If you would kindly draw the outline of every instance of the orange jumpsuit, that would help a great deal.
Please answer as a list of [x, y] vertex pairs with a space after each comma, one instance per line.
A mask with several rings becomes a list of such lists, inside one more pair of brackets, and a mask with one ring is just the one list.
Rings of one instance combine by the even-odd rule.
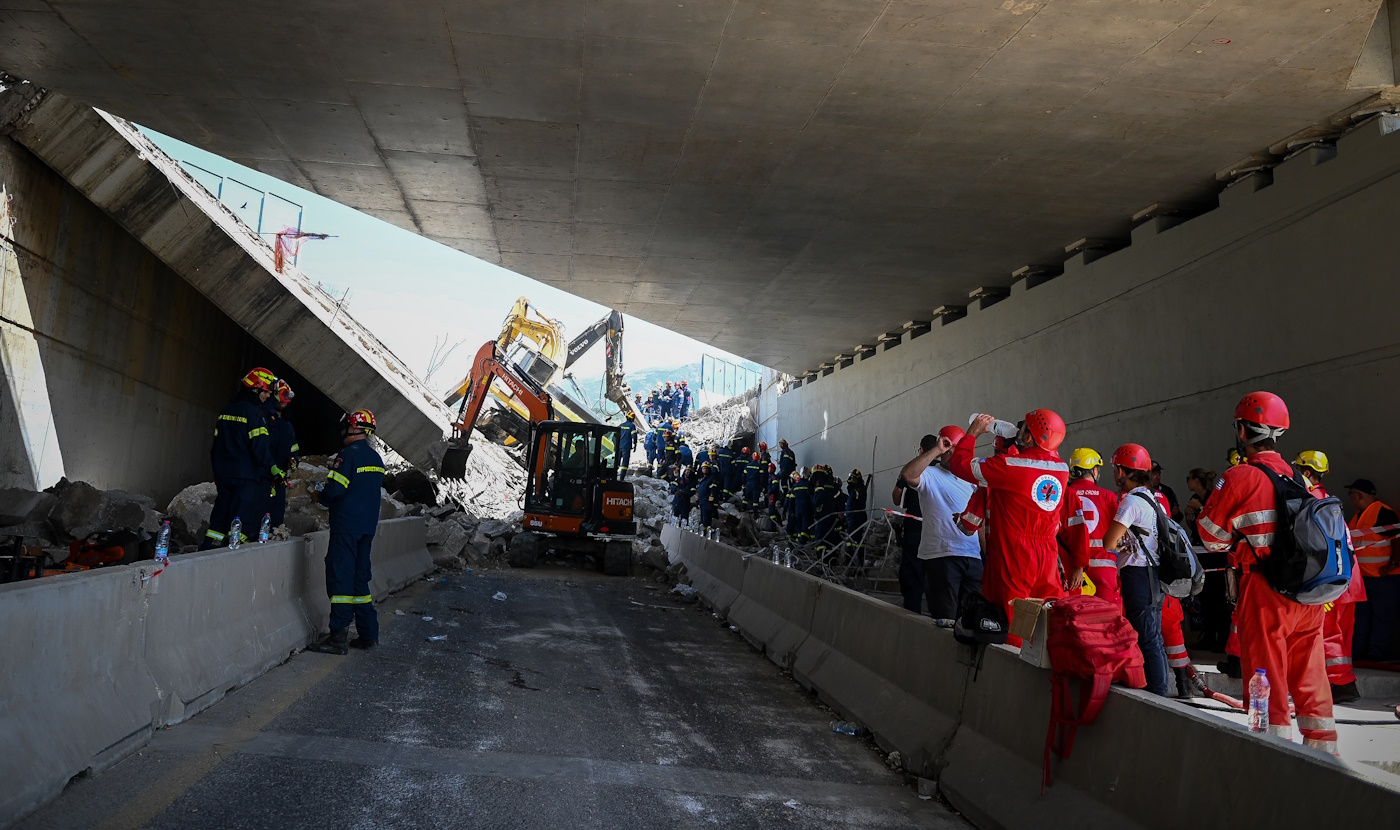
[[1243, 570], [1235, 616], [1243, 675], [1248, 679], [1261, 667], [1270, 681], [1269, 732], [1292, 739], [1289, 700], [1292, 696], [1304, 745], [1335, 753], [1337, 738], [1330, 687], [1324, 663], [1323, 606], [1300, 604], [1274, 591], [1253, 566], [1269, 555], [1278, 520], [1274, 490], [1268, 476], [1254, 465], [1264, 465], [1280, 474], [1293, 476], [1292, 467], [1276, 452], [1262, 452], [1249, 462], [1226, 470], [1197, 520], [1201, 541], [1209, 551], [1228, 552], [1231, 564]]

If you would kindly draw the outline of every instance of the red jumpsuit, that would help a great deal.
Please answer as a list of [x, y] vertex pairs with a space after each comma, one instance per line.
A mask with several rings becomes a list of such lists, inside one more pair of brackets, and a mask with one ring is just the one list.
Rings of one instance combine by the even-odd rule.
[[1084, 531], [1087, 536], [1088, 551], [1086, 573], [1096, 587], [1096, 595], [1117, 605], [1122, 609], [1122, 600], [1115, 552], [1104, 549], [1103, 538], [1116, 513], [1119, 501], [1118, 494], [1100, 487], [1098, 483], [1086, 476], [1068, 484], [1066, 502], [1082, 514]]
[[[1355, 618], [1355, 603], [1367, 601], [1360, 567], [1353, 554], [1352, 578], [1346, 591], [1332, 605], [1330, 609], [1325, 608], [1323, 625], [1325, 665], [1330, 684], [1339, 686], [1357, 682], [1352, 663], [1352, 648]], [[1319, 485], [1310, 489], [1319, 498], [1328, 497], [1326, 491]]]
[[[982, 594], [990, 601], [1004, 606], [1009, 620], [1012, 614], [1011, 601], [1017, 598], [1052, 598], [1064, 595], [1058, 569], [1058, 544], [1056, 538], [1060, 524], [1060, 507], [1068, 477], [1068, 467], [1055, 452], [1033, 447], [1023, 449], [1016, 455], [1000, 455], [978, 460], [974, 455], [976, 436], [968, 434], [955, 446], [949, 467], [962, 479], [986, 488], [986, 541]], [[1019, 638], [1009, 637], [1008, 644], [1019, 645]]]
[[1268, 556], [1278, 520], [1274, 490], [1269, 478], [1253, 465], [1262, 464], [1285, 476], [1294, 472], [1277, 452], [1261, 452], [1250, 462], [1226, 470], [1197, 521], [1203, 545], [1212, 552], [1229, 552], [1230, 563], [1243, 571], [1235, 613], [1242, 668], [1246, 681], [1261, 667], [1270, 681], [1269, 732], [1291, 739], [1289, 696], [1293, 698], [1304, 745], [1335, 753], [1337, 738], [1330, 687], [1324, 663], [1323, 607], [1297, 603], [1272, 590], [1263, 576], [1253, 570], [1258, 561]]

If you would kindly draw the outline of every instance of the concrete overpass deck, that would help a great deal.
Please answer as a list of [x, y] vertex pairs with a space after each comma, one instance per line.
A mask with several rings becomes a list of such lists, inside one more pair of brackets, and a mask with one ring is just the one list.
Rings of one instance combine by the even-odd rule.
[[415, 827], [847, 827], [963, 830], [971, 826], [937, 801], [925, 801], [863, 741], [830, 733], [830, 714], [698, 605], [679, 603], [648, 582], [563, 569], [529, 576], [465, 574], [417, 584], [379, 606], [385, 625], [380, 649], [343, 658], [302, 653], [185, 723], [160, 731], [148, 746], [100, 775], [75, 782], [61, 797], [17, 825], [18, 830], [72, 828]]

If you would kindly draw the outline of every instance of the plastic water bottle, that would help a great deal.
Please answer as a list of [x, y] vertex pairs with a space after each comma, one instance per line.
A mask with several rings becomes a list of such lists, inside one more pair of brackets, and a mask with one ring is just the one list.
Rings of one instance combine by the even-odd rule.
[[780, 565], [780, 551], [777, 545], [775, 545], [772, 550], [772, 554], [771, 558], [773, 565]]
[[171, 536], [171, 532], [170, 521], [167, 519], [162, 521], [162, 526], [158, 533], [155, 545], [155, 560], [159, 566], [164, 567], [168, 562], [169, 549]]
[[[1020, 432], [1015, 424], [1004, 420], [996, 419], [989, 426], [989, 432], [997, 436], [1007, 439], [1015, 438]], [[974, 413], [969, 420], [969, 426], [979, 417], [979, 413]]]
[[265, 544], [269, 541], [271, 533], [271, 528], [270, 513], [265, 513], [262, 520], [258, 536], [258, 544]]
[[1249, 727], [1251, 732], [1267, 732], [1269, 725], [1269, 705], [1270, 683], [1263, 668], [1259, 668], [1249, 680], [1248, 689], [1248, 697]]
[[235, 517], [230, 525], [227, 540], [227, 547], [231, 549], [238, 549], [241, 545], [241, 534], [242, 526], [240, 517]]

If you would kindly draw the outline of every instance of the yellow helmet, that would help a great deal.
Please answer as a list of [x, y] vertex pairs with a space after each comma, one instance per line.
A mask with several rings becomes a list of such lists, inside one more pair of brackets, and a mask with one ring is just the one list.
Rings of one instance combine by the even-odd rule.
[[1096, 586], [1086, 573], [1083, 577], [1083, 584], [1081, 588], [1081, 594], [1085, 596], [1095, 596], [1097, 592]]
[[1326, 454], [1320, 451], [1308, 450], [1299, 453], [1292, 463], [1296, 466], [1300, 466], [1307, 467], [1320, 474], [1325, 474], [1329, 472], [1329, 462]]
[[1090, 448], [1077, 448], [1070, 454], [1069, 467], [1085, 470], [1089, 470], [1103, 465], [1103, 460], [1099, 454], [1094, 450]]

